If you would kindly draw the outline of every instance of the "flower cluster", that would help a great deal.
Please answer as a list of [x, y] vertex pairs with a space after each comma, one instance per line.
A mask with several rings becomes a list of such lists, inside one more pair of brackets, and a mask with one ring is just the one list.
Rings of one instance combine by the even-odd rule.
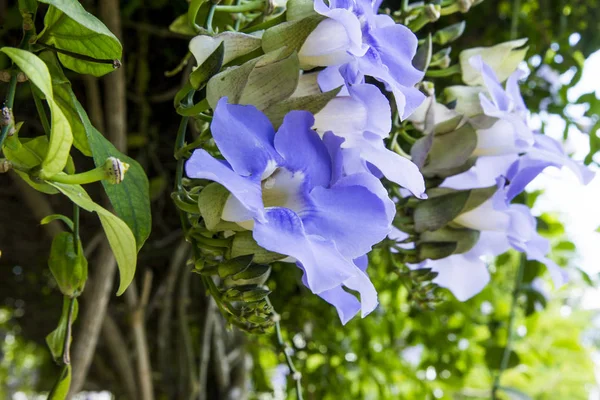
[[[435, 103], [435, 124], [442, 124], [458, 117], [462, 124], [472, 124], [476, 134], [476, 144], [470, 156], [477, 159], [467, 171], [445, 178], [440, 187], [460, 191], [493, 187], [496, 191], [485, 201], [473, 208], [461, 213], [450, 221], [453, 225], [478, 231], [480, 236], [468, 251], [435, 260], [426, 260], [418, 267], [427, 267], [438, 273], [434, 282], [451, 290], [458, 299], [465, 300], [476, 294], [486, 286], [490, 279], [486, 263], [489, 257], [499, 255], [512, 248], [525, 254], [528, 260], [535, 260], [545, 264], [556, 286], [564, 284], [567, 278], [565, 271], [547, 257], [550, 247], [549, 241], [536, 232], [536, 221], [528, 207], [522, 204], [511, 204], [512, 200], [524, 190], [527, 185], [548, 167], [569, 167], [583, 184], [589, 184], [595, 173], [569, 158], [558, 141], [533, 131], [528, 126], [528, 112], [518, 87], [518, 80], [525, 74], [518, 69], [509, 76], [503, 89], [494, 71], [479, 55], [474, 55], [467, 61], [479, 75], [484, 86], [471, 91], [469, 95], [477, 94], [480, 108], [470, 107], [465, 115]], [[433, 105], [436, 99], [430, 99], [413, 116], [417, 126], [423, 127], [427, 107]], [[473, 103], [465, 96], [459, 96], [456, 100], [456, 109], [460, 109], [459, 103]], [[470, 90], [452, 88], [454, 92], [465, 93]]]
[[[462, 301], [479, 292], [490, 281], [485, 260], [513, 248], [547, 265], [556, 285], [566, 280], [563, 271], [547, 257], [550, 244], [536, 232], [536, 220], [525, 205], [510, 203], [546, 166], [569, 166], [586, 184], [593, 174], [567, 157], [559, 143], [528, 128], [528, 111], [519, 92], [520, 71], [514, 71], [524, 52], [513, 48], [523, 45], [520, 41], [489, 49], [472, 49], [460, 55], [463, 79], [470, 87], [449, 87], [445, 96], [452, 107], [438, 103], [434, 96], [427, 97], [416, 87], [425, 74], [413, 65], [419, 41], [407, 26], [396, 23], [390, 16], [377, 14], [379, 3], [365, 0], [314, 0], [314, 12], [291, 20], [257, 35], [229, 33], [195, 38], [189, 47], [199, 64], [190, 79], [193, 88], [202, 89], [204, 76], [215, 75], [206, 82], [206, 99], [213, 111], [209, 127], [216, 148], [195, 150], [184, 167], [188, 178], [215, 181], [226, 193], [216, 208], [220, 223], [209, 223], [210, 214], [201, 212], [207, 230], [226, 238], [247, 232], [261, 249], [269, 251], [273, 260], [295, 263], [303, 272], [303, 285], [335, 307], [344, 324], [360, 311], [363, 317], [377, 308], [377, 292], [367, 273], [368, 253], [387, 237], [401, 241], [410, 256], [404, 260], [415, 268], [430, 268], [438, 274], [434, 282], [451, 290]], [[396, 134], [410, 125], [423, 133], [407, 155], [395, 140]], [[264, 55], [223, 70], [222, 65], [263, 47]], [[493, 67], [507, 80], [505, 88], [500, 84]]]

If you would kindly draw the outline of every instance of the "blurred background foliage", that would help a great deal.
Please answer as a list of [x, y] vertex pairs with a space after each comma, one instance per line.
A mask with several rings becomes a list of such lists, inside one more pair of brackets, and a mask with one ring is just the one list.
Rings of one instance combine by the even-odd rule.
[[[457, 302], [450, 293], [434, 286], [424, 272], [410, 272], [385, 245], [373, 251], [368, 272], [379, 292], [381, 306], [365, 320], [357, 318], [342, 327], [333, 307], [308, 292], [301, 283], [298, 269], [288, 264], [277, 264], [271, 277], [272, 301], [281, 316], [285, 339], [291, 345], [307, 399], [488, 399], [496, 381], [498, 399], [588, 399], [597, 388], [593, 355], [597, 354], [600, 338], [593, 330], [597, 312], [581, 309], [582, 296], [597, 283], [574, 263], [576, 249], [553, 214], [539, 217], [540, 231], [553, 240], [555, 260], [570, 270], [571, 284], [550, 293], [544, 266], [528, 261], [524, 267], [523, 282], [515, 296], [515, 279], [522, 261], [517, 253], [509, 253], [489, 262], [493, 280], [481, 294], [466, 302]], [[208, 315], [215, 312], [198, 279], [185, 268], [173, 267], [173, 257], [188, 250], [180, 243], [179, 220], [169, 193], [175, 164], [171, 153], [179, 119], [169, 103], [187, 75], [176, 71], [187, 51], [188, 35], [168, 31], [169, 26], [188, 6], [184, 0], [128, 0], [120, 1], [127, 87], [128, 149], [150, 176], [154, 225], [152, 235], [139, 255], [139, 278], [148, 270], [155, 276], [145, 322], [154, 367], [157, 398], [187, 398], [181, 393], [194, 393], [185, 380], [203, 368], [200, 357]], [[522, 88], [526, 102], [534, 114], [559, 116], [566, 122], [565, 139], [571, 125], [590, 136], [590, 152], [586, 160], [589, 164], [600, 147], [598, 136], [600, 101], [593, 93], [571, 100], [567, 93], [581, 78], [584, 60], [600, 47], [600, 9], [594, 0], [485, 0], [465, 14], [452, 14], [420, 30], [419, 37], [465, 19], [466, 31], [452, 46], [451, 58], [455, 63], [462, 49], [496, 44], [517, 37], [529, 37], [527, 62], [531, 73]], [[0, 398], [10, 399], [17, 392], [31, 394], [47, 391], [53, 378], [43, 337], [52, 330], [60, 312], [60, 296], [47, 270], [46, 259], [50, 244], [32, 210], [40, 203], [8, 176], [0, 176], [0, 246], [3, 252], [0, 261]], [[252, 399], [295, 398], [295, 393], [274, 334], [245, 336], [227, 332], [211, 346], [226, 346], [230, 370], [238, 369], [242, 382], [250, 376]], [[113, 369], [110, 337], [104, 331], [84, 388], [92, 390], [109, 389], [118, 399], [127, 397], [127, 382]], [[15, 45], [20, 39], [20, 21], [16, 4], [0, 0], [0, 40], [3, 45]], [[233, 379], [222, 381], [223, 354], [216, 350], [206, 379], [208, 398], [225, 398], [223, 385], [233, 385]], [[91, 113], [103, 96], [95, 79], [72, 76], [74, 90]], [[112, 297], [109, 312], [126, 345], [131, 343], [129, 324], [130, 311], [121, 299]], [[30, 93], [20, 90], [15, 108], [15, 119], [28, 121], [21, 134], [43, 132], [32, 107], [22, 107]], [[160, 347], [163, 303], [173, 306], [170, 347]], [[98, 226], [83, 215], [82, 235], [91, 253]], [[437, 94], [447, 85], [460, 83], [459, 75], [435, 80]], [[511, 316], [513, 320], [512, 352], [503, 361]], [[81, 0], [85, 7], [97, 16], [97, 1]], [[59, 211], [67, 205], [51, 197], [47, 205]], [[568, 106], [581, 104], [586, 115], [572, 115]], [[386, 0], [384, 7], [400, 9], [400, 0]], [[539, 192], [519, 199], [532, 205]], [[102, 127], [102, 116], [94, 124]]]

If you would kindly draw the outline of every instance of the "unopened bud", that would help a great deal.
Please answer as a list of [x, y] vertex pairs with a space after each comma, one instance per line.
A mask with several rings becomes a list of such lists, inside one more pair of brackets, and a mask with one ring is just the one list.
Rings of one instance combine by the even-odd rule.
[[28, 79], [27, 75], [22, 72], [18, 72], [17, 75], [17, 82], [20, 83], [26, 82]]
[[473, 1], [471, 0], [458, 0], [457, 4], [459, 9], [461, 13], [464, 13], [468, 12], [473, 4]]
[[427, 4], [424, 9], [424, 11], [425, 15], [430, 22], [434, 22], [438, 20], [440, 17], [440, 7], [432, 4]]
[[5, 159], [0, 159], [0, 173], [5, 173], [12, 169], [12, 164], [9, 160]]
[[106, 161], [104, 167], [105, 171], [108, 176], [108, 181], [113, 184], [118, 184], [122, 182], [124, 178], [125, 174], [130, 167], [129, 164], [125, 163], [114, 157], [109, 157]]

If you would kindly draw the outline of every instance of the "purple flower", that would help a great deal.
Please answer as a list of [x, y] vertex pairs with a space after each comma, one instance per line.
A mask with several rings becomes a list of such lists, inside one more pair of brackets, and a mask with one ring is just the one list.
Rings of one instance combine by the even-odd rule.
[[344, 139], [341, 147], [344, 169], [348, 174], [359, 173], [368, 173], [373, 170], [384, 175], [388, 179], [410, 190], [415, 196], [423, 198], [425, 189], [424, 180], [418, 168], [413, 162], [386, 148], [383, 140], [388, 137], [391, 129], [391, 110], [387, 99], [376, 86], [368, 84], [358, 84], [347, 87], [347, 95], [334, 98], [319, 112], [315, 116], [315, 123], [314, 128], [322, 135], [327, 132], [331, 132]]
[[[341, 174], [337, 161], [333, 160], [325, 143], [312, 128], [314, 117], [306, 111], [293, 111], [287, 114], [276, 134], [268, 118], [254, 107], [228, 104], [226, 98], [222, 98], [216, 107], [211, 129], [216, 144], [225, 160], [216, 160], [203, 149], [195, 150], [186, 164], [186, 172], [189, 177], [216, 181], [228, 189], [231, 194], [224, 207], [222, 218], [253, 230], [253, 237], [262, 248], [291, 257], [304, 272], [304, 282], [309, 289], [336, 306], [344, 323], [361, 308], [363, 317], [377, 306], [377, 294], [367, 275], [353, 260], [362, 257], [389, 232], [394, 213], [393, 204], [378, 179], [367, 173], [349, 175]], [[361, 301], [341, 295], [343, 285], [361, 294]], [[330, 134], [324, 139], [331, 141], [342, 140]]]
[[538, 234], [536, 230], [536, 221], [527, 207], [520, 204], [506, 205], [502, 192], [497, 192], [493, 197], [474, 209], [462, 214], [453, 221], [454, 224], [480, 231], [480, 237], [474, 247], [464, 254], [459, 254], [438, 260], [428, 260], [419, 266], [430, 268], [439, 274], [434, 280], [436, 284], [449, 289], [459, 300], [464, 301], [478, 293], [486, 286], [490, 279], [486, 261], [507, 251], [512, 248], [526, 254], [528, 260], [536, 260], [546, 265], [556, 287], [563, 285], [567, 280], [566, 272], [555, 263], [547, 257], [550, 247], [549, 241]]
[[348, 84], [364, 83], [364, 76], [370, 76], [384, 83], [387, 89], [394, 93], [399, 113], [403, 119], [412, 113], [425, 98], [414, 86], [423, 78], [423, 73], [412, 66], [412, 60], [417, 50], [417, 38], [407, 27], [395, 23], [390, 16], [376, 14], [379, 2], [372, 3], [366, 0], [331, 0], [328, 7], [322, 0], [315, 0], [314, 8], [316, 12], [326, 17], [308, 37], [298, 53], [301, 64], [306, 68], [322, 66], [328, 67], [322, 74], [329, 79], [336, 75], [341, 75]]

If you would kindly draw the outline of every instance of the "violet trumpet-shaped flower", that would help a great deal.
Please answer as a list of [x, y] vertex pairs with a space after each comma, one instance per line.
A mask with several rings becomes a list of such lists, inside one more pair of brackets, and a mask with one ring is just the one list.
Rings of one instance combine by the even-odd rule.
[[546, 265], [556, 287], [563, 285], [567, 279], [566, 272], [546, 256], [550, 249], [549, 241], [538, 234], [536, 230], [536, 221], [527, 207], [520, 204], [506, 205], [502, 192], [497, 192], [494, 196], [483, 203], [478, 207], [459, 216], [453, 222], [458, 225], [480, 231], [480, 236], [478, 241], [472, 249], [463, 254], [459, 254], [438, 260], [428, 260], [419, 266], [430, 268], [439, 274], [433, 281], [438, 285], [449, 289], [459, 300], [464, 301], [478, 293], [486, 286], [490, 279], [485, 260], [503, 253], [512, 248], [526, 254], [528, 260], [536, 260]]
[[316, 12], [326, 17], [307, 38], [298, 53], [301, 65], [309, 68], [323, 66], [328, 67], [323, 73], [326, 78], [340, 73], [348, 84], [364, 83], [364, 76], [370, 76], [382, 82], [394, 93], [399, 113], [403, 119], [412, 113], [425, 98], [414, 86], [423, 78], [423, 72], [413, 67], [412, 60], [416, 53], [417, 45], [417, 38], [407, 27], [395, 23], [390, 16], [376, 14], [380, 2], [371, 2], [367, 0], [329, 0], [329, 7], [321, 0], [315, 0], [314, 8]]
[[321, 136], [330, 131], [336, 135], [345, 139], [341, 145], [342, 149], [344, 169], [348, 173], [370, 172], [373, 166], [387, 178], [411, 191], [415, 196], [423, 198], [425, 189], [424, 180], [417, 166], [406, 158], [386, 148], [383, 140], [388, 137], [392, 126], [392, 119], [390, 106], [387, 99], [376, 86], [368, 84], [349, 85], [347, 91], [348, 95], [335, 97], [320, 111], [315, 116], [315, 123], [314, 127]]
[[[228, 104], [226, 98], [222, 98], [216, 107], [211, 129], [216, 144], [225, 160], [217, 160], [202, 149], [195, 150], [186, 164], [186, 172], [189, 177], [216, 181], [229, 190], [231, 194], [224, 207], [222, 218], [253, 230], [253, 237], [262, 248], [291, 257], [304, 272], [304, 282], [309, 289], [336, 306], [344, 323], [360, 309], [364, 317], [377, 306], [377, 294], [367, 275], [353, 260], [362, 257], [389, 232], [394, 213], [393, 206], [380, 182], [370, 174], [341, 175], [333, 173], [336, 168], [326, 146], [317, 133], [311, 129], [314, 123], [313, 115], [304, 111], [293, 111], [287, 114], [276, 134], [268, 118], [254, 107]], [[341, 294], [343, 286], [360, 293], [361, 301]]]

